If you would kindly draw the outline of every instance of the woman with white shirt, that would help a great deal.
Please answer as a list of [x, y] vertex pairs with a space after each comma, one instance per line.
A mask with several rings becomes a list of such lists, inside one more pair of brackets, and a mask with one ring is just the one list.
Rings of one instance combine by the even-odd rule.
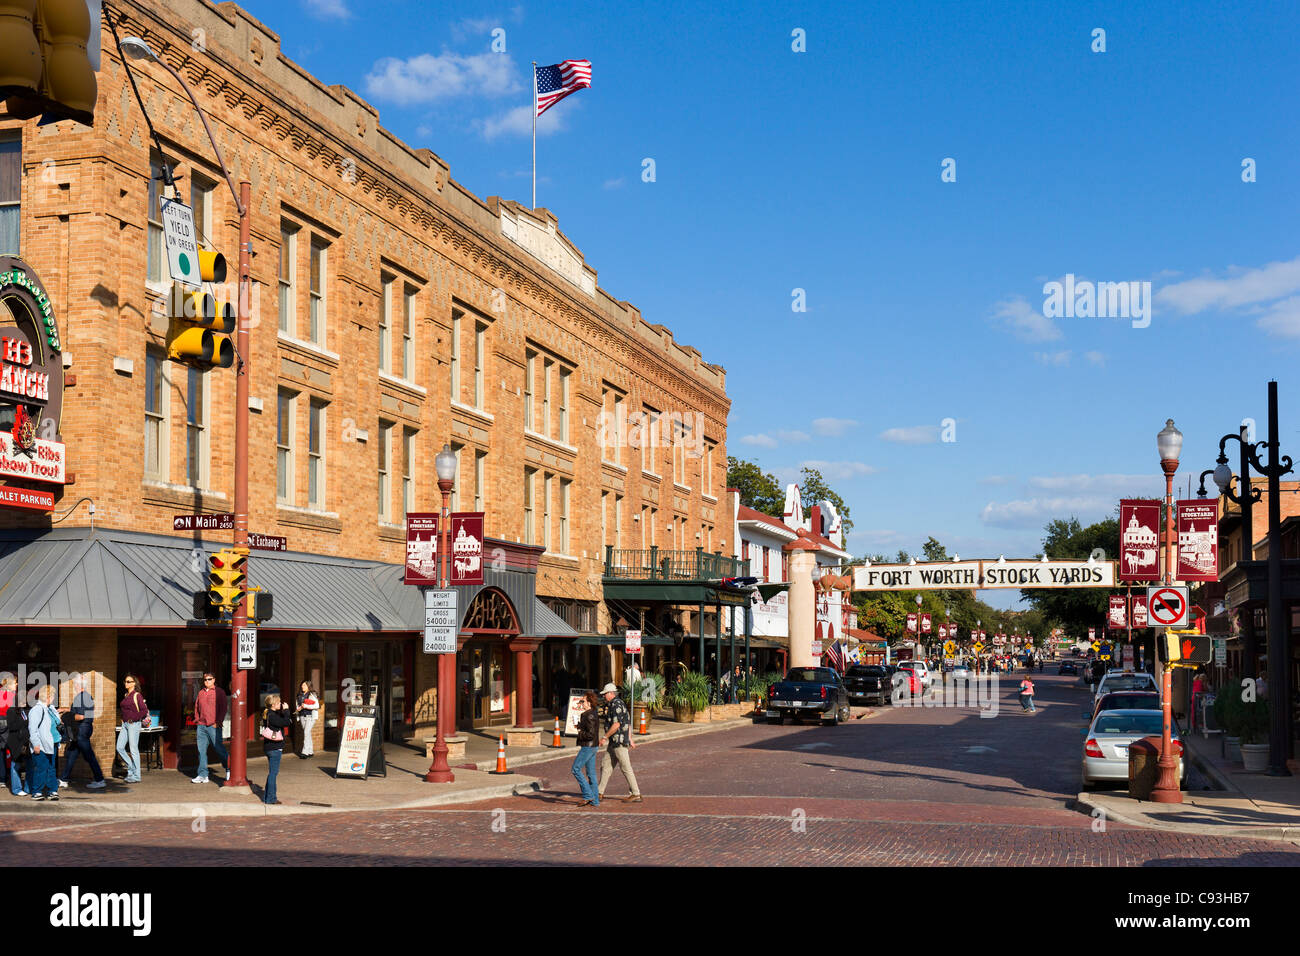
[[314, 726], [319, 710], [319, 697], [309, 681], [305, 680], [300, 683], [300, 691], [297, 697], [297, 707], [296, 711], [302, 735], [302, 742], [300, 757], [308, 758], [314, 755], [312, 735]]

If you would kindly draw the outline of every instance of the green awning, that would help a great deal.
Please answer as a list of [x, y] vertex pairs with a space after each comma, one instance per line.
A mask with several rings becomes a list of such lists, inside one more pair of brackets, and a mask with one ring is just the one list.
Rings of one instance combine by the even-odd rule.
[[[625, 638], [621, 635], [604, 635], [587, 633], [578, 635], [574, 641], [574, 645], [593, 646], [621, 646], [625, 644]], [[641, 642], [644, 645], [667, 646], [673, 646], [674, 642], [670, 637], [659, 635], [649, 635], [643, 634]]]
[[658, 582], [612, 582], [607, 579], [603, 585], [604, 599], [634, 602], [660, 602], [685, 605], [705, 605], [746, 606], [749, 602], [751, 591], [726, 589], [701, 583], [685, 582], [662, 583]]

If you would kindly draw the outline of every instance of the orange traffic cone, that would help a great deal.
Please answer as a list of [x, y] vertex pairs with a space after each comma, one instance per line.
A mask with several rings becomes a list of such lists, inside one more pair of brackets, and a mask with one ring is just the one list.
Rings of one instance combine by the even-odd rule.
[[554, 721], [554, 732], [553, 741], [550, 746], [553, 748], [561, 748], [564, 746], [561, 735], [560, 724], [559, 718], [557, 716]]
[[497, 758], [497, 768], [489, 773], [500, 775], [513, 773], [507, 769], [504, 736], [499, 736], [499, 746]]
[[646, 710], [642, 709], [640, 715], [639, 728], [637, 732], [638, 735], [648, 735], [647, 722], [647, 714]]

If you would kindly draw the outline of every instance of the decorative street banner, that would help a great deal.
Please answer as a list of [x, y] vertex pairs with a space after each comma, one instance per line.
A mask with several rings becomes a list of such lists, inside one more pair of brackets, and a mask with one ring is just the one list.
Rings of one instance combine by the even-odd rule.
[[1132, 623], [1132, 628], [1137, 629], [1149, 627], [1147, 603], [1147, 599], [1145, 594], [1135, 594], [1132, 598], [1132, 607], [1131, 611]]
[[1109, 629], [1127, 629], [1127, 598], [1123, 595], [1111, 595], [1109, 599], [1109, 610], [1107, 622]]
[[928, 564], [870, 565], [854, 567], [853, 591], [886, 591], [963, 589], [1114, 587], [1116, 582], [1116, 562], [1101, 561], [1007, 560], [992, 561], [937, 562]]
[[1178, 543], [1176, 580], [1187, 581], [1218, 581], [1217, 552], [1217, 500], [1191, 499], [1177, 501], [1177, 525]]
[[906, 624], [907, 631], [914, 634], [917, 633], [918, 622], [916, 613], [909, 613], [907, 617], [907, 626]]
[[932, 630], [931, 619], [931, 615], [928, 611], [921, 614], [920, 624], [921, 626], [921, 633], [926, 634], [930, 634]]
[[33, 419], [26, 419], [26, 426], [20, 426], [23, 433], [17, 436], [8, 432], [0, 432], [0, 475], [4, 475], [61, 485], [65, 484], [65, 447], [63, 443], [37, 438]]
[[1123, 582], [1156, 581], [1159, 576], [1159, 528], [1161, 504], [1158, 500], [1134, 499], [1125, 499], [1120, 501], [1120, 569], [1119, 580]]
[[438, 554], [438, 513], [409, 513], [406, 517], [407, 551], [404, 584], [426, 587], [439, 587], [437, 560]]
[[484, 513], [452, 513], [450, 526], [452, 558], [451, 585], [483, 585], [482, 557], [483, 553]]

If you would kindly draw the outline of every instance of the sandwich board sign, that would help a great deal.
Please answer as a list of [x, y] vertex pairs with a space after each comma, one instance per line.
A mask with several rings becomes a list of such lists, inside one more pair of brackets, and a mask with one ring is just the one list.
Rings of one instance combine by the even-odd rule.
[[335, 774], [336, 778], [349, 777], [364, 779], [371, 773], [386, 776], [379, 722], [380, 718], [380, 707], [370, 705], [348, 705], [346, 709], [343, 727], [341, 732]]

